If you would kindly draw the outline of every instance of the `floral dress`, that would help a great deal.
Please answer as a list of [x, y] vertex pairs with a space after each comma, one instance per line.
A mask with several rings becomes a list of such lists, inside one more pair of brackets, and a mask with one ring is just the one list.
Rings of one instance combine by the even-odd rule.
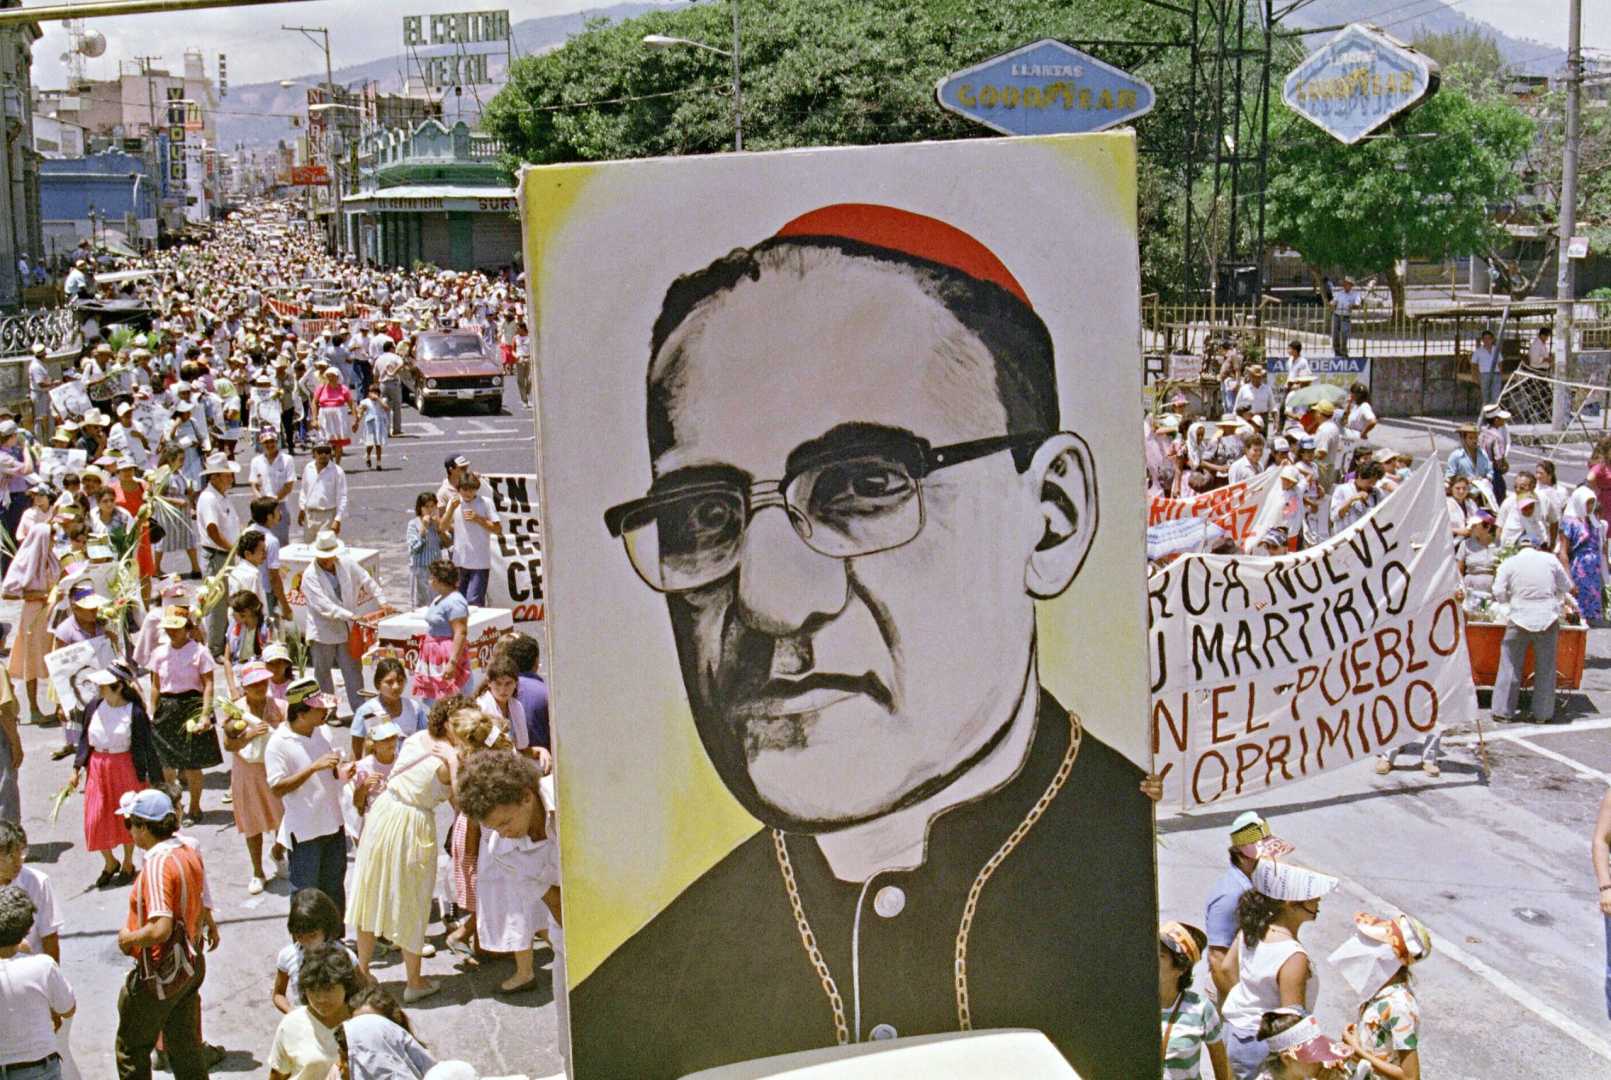
[[1591, 521], [1582, 518], [1566, 517], [1560, 522], [1560, 532], [1569, 554], [1569, 575], [1575, 587], [1575, 595], [1582, 617], [1587, 620], [1597, 620], [1602, 617], [1603, 599], [1604, 561], [1602, 553], [1605, 525], [1596, 518]]
[[[1402, 982], [1384, 986], [1362, 1008], [1357, 1030], [1360, 1045], [1369, 1052], [1399, 1063], [1403, 1054], [1417, 1050], [1420, 1019], [1418, 1005], [1410, 989]], [[1379, 1076], [1367, 1062], [1360, 1061], [1350, 1080], [1373, 1080]]]

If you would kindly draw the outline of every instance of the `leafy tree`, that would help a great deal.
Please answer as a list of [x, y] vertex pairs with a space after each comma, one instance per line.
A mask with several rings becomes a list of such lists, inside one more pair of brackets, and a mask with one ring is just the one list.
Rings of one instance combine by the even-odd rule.
[[1481, 76], [1498, 76], [1505, 68], [1505, 61], [1493, 37], [1471, 26], [1449, 32], [1426, 32], [1413, 39], [1413, 46], [1437, 62], [1446, 77], [1449, 69], [1462, 66]]
[[[1078, 45], [1084, 40], [1184, 41], [1190, 25], [1180, 14], [1130, 0], [1083, 0], [1057, 5], [1037, 0], [1001, 0], [985, 6], [966, 0], [907, 0], [898, 4], [859, 0], [745, 0], [742, 47], [744, 144], [750, 150], [981, 137], [993, 133], [936, 105], [935, 82], [946, 74], [1045, 36]], [[733, 135], [729, 60], [693, 47], [647, 50], [640, 41], [645, 34], [676, 36], [724, 49], [731, 45], [730, 9], [721, 3], [651, 13], [616, 24], [596, 22], [559, 49], [515, 62], [507, 84], [485, 111], [484, 126], [502, 139], [513, 161], [544, 163], [719, 152], [731, 148]], [[1187, 52], [1155, 45], [1089, 46], [1086, 51], [1148, 80], [1157, 91], [1157, 107], [1136, 123], [1141, 156], [1143, 283], [1148, 290], [1171, 292], [1181, 273], [1180, 246], [1185, 150], [1192, 100]], [[1261, 41], [1255, 27], [1248, 32], [1248, 48]], [[1008, 185], [1006, 178], [979, 178]]]
[[1441, 258], [1484, 250], [1504, 240], [1492, 210], [1518, 194], [1522, 181], [1515, 166], [1532, 141], [1533, 125], [1516, 107], [1500, 101], [1475, 101], [1459, 90], [1447, 88], [1390, 126], [1385, 135], [1346, 146], [1296, 114], [1284, 113], [1272, 135], [1273, 151], [1268, 189], [1269, 239], [1296, 249], [1312, 267], [1333, 266], [1359, 274], [1383, 273], [1392, 291], [1395, 315], [1405, 311], [1405, 284], [1399, 261], [1410, 258]]

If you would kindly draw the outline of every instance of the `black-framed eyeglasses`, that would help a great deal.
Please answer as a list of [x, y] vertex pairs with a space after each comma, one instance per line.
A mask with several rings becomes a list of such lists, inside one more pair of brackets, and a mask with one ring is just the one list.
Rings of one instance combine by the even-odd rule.
[[653, 484], [648, 496], [607, 509], [603, 518], [610, 535], [621, 538], [633, 567], [645, 583], [660, 593], [681, 593], [722, 581], [738, 567], [745, 530], [758, 511], [774, 506], [784, 509], [796, 534], [813, 551], [843, 560], [900, 547], [914, 539], [924, 526], [923, 480], [936, 471], [1008, 450], [1039, 445], [1048, 433], [1005, 435], [935, 447], [921, 437], [891, 432], [807, 455], [793, 456], [782, 479], [760, 481], [732, 466], [702, 466], [681, 470]]

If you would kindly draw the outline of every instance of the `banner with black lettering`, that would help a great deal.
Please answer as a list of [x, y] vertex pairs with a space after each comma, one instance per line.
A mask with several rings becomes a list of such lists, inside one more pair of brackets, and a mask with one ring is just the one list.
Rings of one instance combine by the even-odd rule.
[[1185, 555], [1149, 579], [1148, 621], [1155, 769], [1163, 775], [1166, 802], [1187, 809], [1257, 792], [1334, 769], [1475, 717], [1477, 706], [1457, 592], [1459, 585], [1440, 470], [1429, 461], [1364, 519], [1315, 548], [1277, 557]]
[[1244, 541], [1269, 491], [1275, 486], [1279, 470], [1271, 466], [1248, 480], [1221, 487], [1190, 498], [1155, 497], [1150, 500], [1147, 525], [1151, 527], [1163, 522], [1194, 518], [1204, 518], [1223, 528], [1240, 546]]
[[510, 608], [516, 625], [544, 619], [544, 603], [537, 479], [534, 474], [483, 474], [483, 480], [490, 486], [492, 498], [502, 526], [502, 535], [495, 538], [487, 597], [487, 606]]

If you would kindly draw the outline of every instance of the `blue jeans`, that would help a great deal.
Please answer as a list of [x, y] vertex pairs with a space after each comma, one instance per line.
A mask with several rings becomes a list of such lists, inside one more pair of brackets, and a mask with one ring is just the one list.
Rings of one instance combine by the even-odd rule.
[[333, 900], [338, 910], [345, 911], [344, 877], [346, 870], [346, 838], [344, 832], [338, 831], [321, 837], [293, 840], [288, 860], [289, 879], [293, 889], [318, 888]]
[[1498, 402], [1504, 383], [1504, 375], [1496, 366], [1494, 370], [1480, 373], [1483, 399], [1483, 404], [1492, 404]]
[[0, 1065], [0, 1080], [60, 1080], [62, 1075], [60, 1057], [53, 1055], [42, 1063], [25, 1067]]
[[460, 568], [459, 573], [458, 588], [468, 604], [473, 607], [485, 606], [490, 573], [490, 569], [470, 569]]
[[1351, 333], [1351, 315], [1334, 312], [1332, 318], [1332, 344], [1335, 356], [1348, 357], [1349, 340]]
[[1244, 1035], [1226, 1023], [1224, 1027], [1226, 1049], [1233, 1077], [1237, 1080], [1252, 1080], [1259, 1075], [1268, 1056], [1267, 1044], [1257, 1039], [1256, 1035]]

